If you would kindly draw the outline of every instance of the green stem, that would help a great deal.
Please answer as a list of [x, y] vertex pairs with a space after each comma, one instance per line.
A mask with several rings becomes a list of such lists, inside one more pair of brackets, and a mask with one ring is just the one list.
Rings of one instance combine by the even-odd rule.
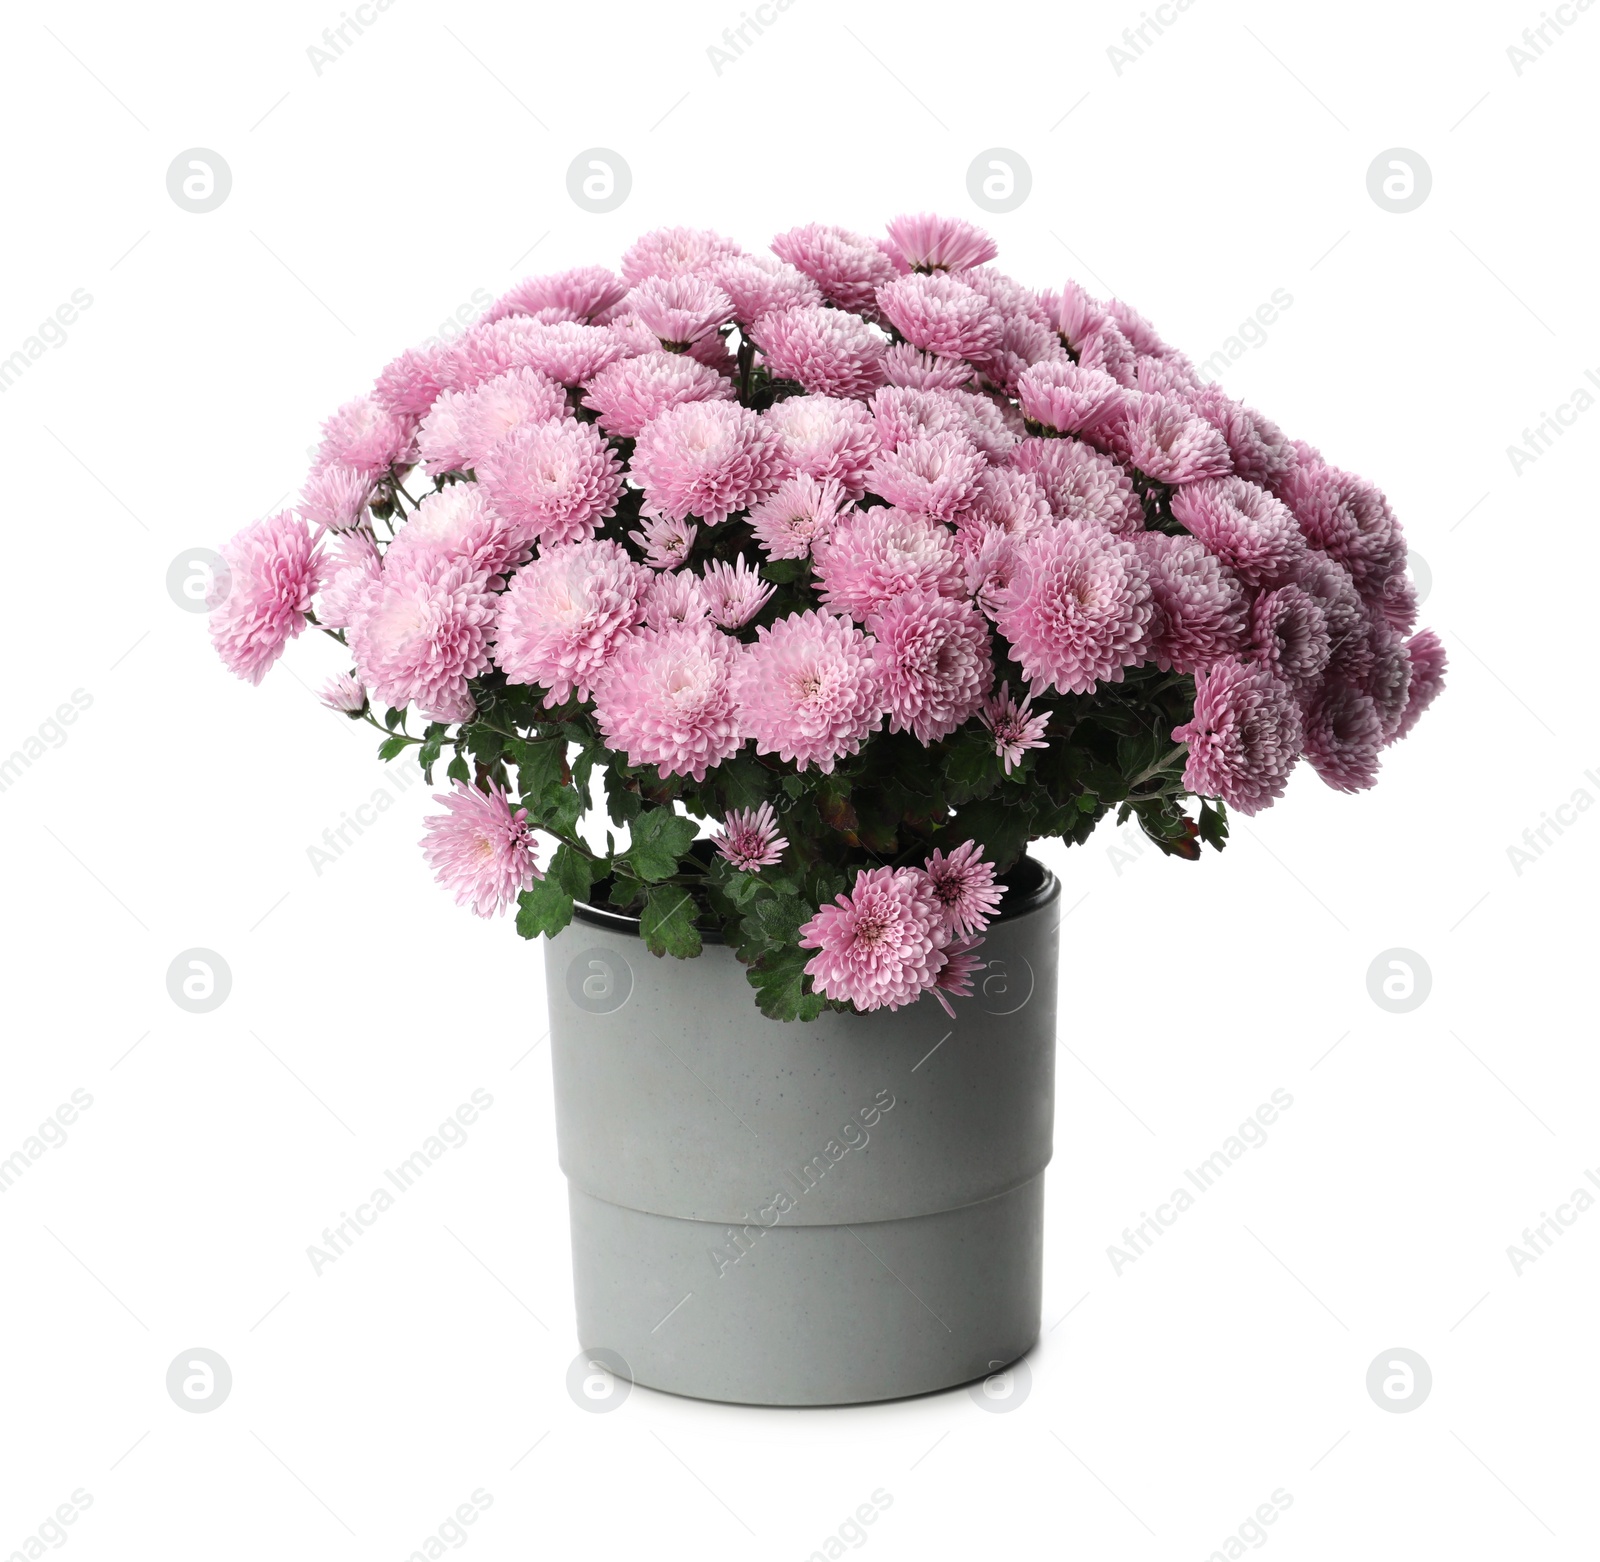
[[1156, 763], [1128, 782], [1128, 789], [1130, 793], [1145, 781], [1168, 769], [1176, 760], [1186, 753], [1187, 744], [1177, 744]]

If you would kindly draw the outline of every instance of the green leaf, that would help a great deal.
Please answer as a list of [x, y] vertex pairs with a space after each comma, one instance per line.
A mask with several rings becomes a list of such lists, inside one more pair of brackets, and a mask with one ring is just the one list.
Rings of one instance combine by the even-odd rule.
[[386, 727], [391, 731], [395, 730], [402, 724], [405, 714], [405, 708], [390, 708], [386, 710], [384, 719]]
[[519, 743], [513, 754], [518, 770], [518, 785], [523, 800], [536, 799], [543, 801], [551, 787], [560, 784], [565, 756], [565, 744], [559, 740]]
[[954, 805], [985, 796], [992, 791], [1002, 778], [1003, 772], [992, 738], [984, 733], [962, 731], [951, 738], [943, 769], [947, 799]]
[[465, 783], [470, 780], [470, 770], [464, 757], [458, 752], [454, 756], [447, 767], [446, 775], [448, 779]]
[[404, 751], [411, 741], [405, 736], [395, 735], [384, 740], [379, 746], [378, 757], [386, 762], [392, 760]]
[[809, 572], [810, 564], [808, 559], [775, 559], [767, 562], [761, 566], [760, 573], [764, 580], [777, 584], [790, 584], [801, 579]]
[[547, 871], [547, 877], [559, 885], [566, 894], [576, 901], [587, 901], [594, 881], [594, 865], [590, 859], [565, 842], [558, 847]]
[[605, 773], [605, 786], [609, 815], [612, 822], [619, 825], [630, 823], [639, 816], [645, 805], [637, 790], [629, 788], [624, 777], [608, 767]]
[[1223, 850], [1228, 840], [1229, 830], [1225, 807], [1220, 802], [1214, 803], [1209, 800], [1202, 800], [1198, 824], [1199, 837], [1218, 851]]
[[747, 970], [747, 980], [756, 991], [758, 1008], [769, 1018], [786, 1021], [815, 1019], [827, 1006], [826, 1000], [816, 993], [806, 991], [804, 966], [811, 953], [794, 946], [765, 954]]
[[550, 875], [519, 895], [516, 928], [520, 936], [531, 939], [543, 934], [554, 937], [572, 921], [573, 899]]
[[800, 930], [812, 917], [813, 910], [796, 895], [775, 895], [756, 904], [745, 918], [746, 928], [768, 944], [780, 947], [797, 947]]
[[657, 808], [644, 813], [634, 822], [626, 860], [640, 878], [653, 883], [666, 879], [676, 871], [679, 860], [699, 831], [695, 821], [668, 808]]
[[701, 936], [695, 925], [697, 906], [688, 891], [677, 885], [658, 885], [649, 889], [641, 919], [641, 933], [650, 952], [658, 956], [670, 954], [677, 958], [690, 958], [700, 954], [702, 946]]

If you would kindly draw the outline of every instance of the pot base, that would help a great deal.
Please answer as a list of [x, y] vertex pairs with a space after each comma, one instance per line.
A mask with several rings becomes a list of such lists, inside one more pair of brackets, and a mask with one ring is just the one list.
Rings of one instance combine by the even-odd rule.
[[1043, 1174], [993, 1198], [923, 1216], [850, 1225], [728, 1226], [659, 1215], [613, 1204], [570, 1186], [578, 1333], [585, 1348], [619, 1355], [632, 1382], [688, 1397], [773, 1406], [841, 1405], [908, 1397], [984, 1378], [1025, 1354], [1039, 1335], [1042, 1274]]

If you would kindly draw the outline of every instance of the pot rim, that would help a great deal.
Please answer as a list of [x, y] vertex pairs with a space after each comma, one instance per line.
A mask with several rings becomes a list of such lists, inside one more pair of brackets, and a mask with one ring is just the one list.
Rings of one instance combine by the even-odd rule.
[[[1024, 854], [1008, 872], [999, 876], [999, 882], [1005, 884], [1008, 892], [990, 926], [1006, 923], [1043, 908], [1060, 897], [1061, 881], [1037, 858]], [[575, 900], [573, 910], [574, 920], [626, 936], [640, 937], [641, 918], [632, 914]], [[724, 945], [726, 941], [720, 928], [700, 925], [698, 930], [705, 945]]]

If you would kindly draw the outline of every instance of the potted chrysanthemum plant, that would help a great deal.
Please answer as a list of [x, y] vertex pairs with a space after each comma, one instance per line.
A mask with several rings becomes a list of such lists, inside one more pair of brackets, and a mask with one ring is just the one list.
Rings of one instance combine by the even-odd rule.
[[421, 844], [438, 880], [481, 917], [512, 910], [523, 937], [544, 937], [562, 1163], [570, 1180], [579, 1331], [586, 1353], [639, 1382], [706, 1397], [782, 1404], [874, 1400], [966, 1381], [1024, 1353], [1038, 1334], [1043, 1174], [1051, 1149], [1057, 886], [1025, 850], [1038, 838], [1082, 843], [1108, 812], [1189, 861], [1226, 842], [1228, 808], [1251, 814], [1278, 800], [1300, 759], [1338, 790], [1362, 789], [1442, 686], [1444, 652], [1417, 617], [1400, 529], [1382, 494], [1202, 379], [1137, 311], [1076, 286], [1041, 293], [994, 269], [995, 244], [966, 222], [916, 216], [890, 222], [886, 242], [819, 224], [791, 229], [760, 254], [710, 232], [669, 228], [640, 238], [620, 263], [524, 280], [456, 340], [403, 353], [330, 419], [299, 503], [234, 537], [214, 589], [211, 636], [226, 665], [254, 683], [307, 627], [339, 642], [348, 665], [322, 696], [444, 787]]

